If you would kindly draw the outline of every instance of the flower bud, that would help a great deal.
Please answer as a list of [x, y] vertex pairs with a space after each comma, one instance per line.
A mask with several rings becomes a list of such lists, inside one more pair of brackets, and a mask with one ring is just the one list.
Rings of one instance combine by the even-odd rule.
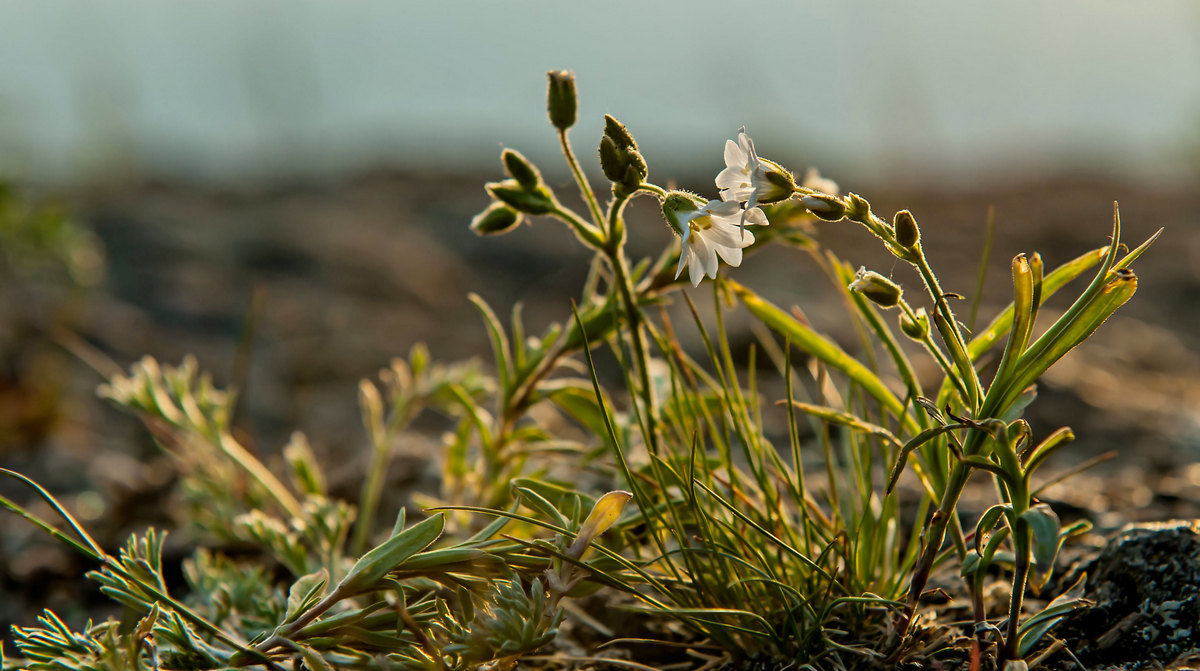
[[914, 217], [908, 210], [901, 210], [894, 215], [893, 224], [896, 240], [899, 245], [907, 249], [913, 249], [918, 243], [920, 239], [920, 232]]
[[761, 164], [769, 167], [762, 174], [770, 188], [762, 189], [756, 192], [756, 204], [770, 204], [789, 199], [795, 193], [796, 187], [793, 175], [786, 169], [771, 161], [759, 158]]
[[865, 224], [869, 224], [871, 216], [870, 204], [867, 200], [857, 194], [851, 193], [846, 197], [847, 203], [845, 216], [853, 221]]
[[600, 163], [605, 176], [614, 184], [614, 189], [620, 191], [622, 195], [627, 195], [637, 190], [648, 174], [648, 169], [645, 161], [638, 151], [636, 143], [625, 127], [613, 117], [606, 115], [606, 130], [599, 147]]
[[699, 208], [694, 198], [691, 194], [681, 191], [672, 191], [663, 199], [662, 210], [664, 218], [675, 233], [686, 239], [691, 226], [679, 215], [697, 211]]
[[514, 229], [522, 222], [523, 218], [521, 214], [502, 202], [493, 202], [490, 206], [473, 218], [469, 227], [473, 232], [480, 236], [489, 235], [497, 235], [509, 232]]
[[629, 163], [626, 168], [625, 174], [622, 179], [614, 184], [614, 188], [619, 187], [624, 193], [620, 195], [629, 195], [636, 191], [642, 182], [642, 174], [635, 164]]
[[839, 221], [845, 216], [846, 210], [844, 202], [839, 197], [823, 194], [803, 196], [800, 200], [804, 207], [815, 216], [825, 221]]
[[542, 178], [536, 167], [517, 151], [510, 149], [505, 149], [502, 153], [502, 160], [509, 175], [514, 178], [521, 187], [531, 190], [536, 188], [542, 184]]
[[518, 212], [535, 215], [546, 214], [556, 209], [556, 203], [548, 190], [543, 185], [532, 189], [523, 188], [514, 178], [497, 182], [488, 183], [484, 186], [495, 199], [507, 205]]
[[911, 318], [907, 312], [901, 312], [899, 319], [899, 324], [902, 331], [905, 335], [914, 340], [922, 341], [929, 335], [930, 324], [928, 315], [925, 308], [918, 308]]
[[623, 152], [618, 148], [612, 138], [606, 135], [602, 139], [599, 146], [599, 157], [602, 170], [606, 178], [613, 182], [618, 182], [622, 180], [624, 171], [624, 161], [622, 156]]
[[623, 124], [610, 115], [605, 115], [605, 136], [612, 138], [617, 147], [621, 149], [630, 149], [637, 150], [637, 146], [633, 137]]
[[873, 271], [869, 271], [861, 267], [856, 274], [856, 278], [849, 286], [850, 290], [861, 294], [881, 307], [888, 308], [896, 306], [902, 295], [901, 287], [889, 279]]
[[565, 131], [574, 125], [577, 119], [577, 94], [574, 74], [570, 71], [563, 70], [548, 72], [548, 84], [547, 105], [549, 118], [553, 126], [560, 130]]

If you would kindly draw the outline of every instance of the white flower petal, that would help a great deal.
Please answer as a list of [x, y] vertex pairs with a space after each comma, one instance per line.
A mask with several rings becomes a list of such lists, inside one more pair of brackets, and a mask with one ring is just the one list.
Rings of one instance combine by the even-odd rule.
[[757, 207], [754, 207], [747, 210], [743, 221], [745, 225], [757, 225], [768, 226], [769, 222], [763, 210]]
[[704, 272], [701, 266], [699, 259], [691, 248], [689, 248], [688, 255], [690, 260], [689, 267], [689, 278], [694, 287], [698, 286], [704, 276]]
[[731, 267], [738, 267], [742, 261], [743, 253], [741, 247], [731, 247], [722, 245], [718, 245], [714, 248], [721, 258]]
[[731, 225], [715, 226], [704, 233], [709, 244], [719, 245], [736, 248], [742, 248], [753, 244], [755, 238], [753, 233], [749, 231], [745, 231], [736, 224]]
[[750, 176], [748, 172], [734, 167], [727, 167], [718, 174], [715, 180], [716, 185], [720, 188], [725, 188], [750, 187]]
[[727, 140], [725, 145], [724, 154], [724, 158], [725, 162], [728, 167], [743, 170], [747, 164], [748, 156], [744, 149], [732, 140]]
[[747, 160], [745, 164], [748, 168], [753, 169], [757, 163], [757, 156], [752, 139], [743, 131], [739, 131], [738, 140], [738, 144], [740, 148], [747, 156]]
[[740, 212], [741, 208], [740, 203], [728, 201], [709, 200], [701, 209], [711, 215], [718, 217], [728, 217], [736, 215]]
[[684, 268], [688, 264], [690, 255], [690, 245], [683, 244], [681, 247], [679, 259], [675, 275], [675, 279], [678, 279]]

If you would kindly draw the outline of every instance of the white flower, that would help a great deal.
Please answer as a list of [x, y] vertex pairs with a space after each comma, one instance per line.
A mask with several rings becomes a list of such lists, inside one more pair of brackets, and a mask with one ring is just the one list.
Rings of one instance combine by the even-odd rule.
[[753, 234], [743, 229], [744, 224], [769, 225], [765, 214], [757, 207], [743, 211], [739, 202], [712, 200], [695, 210], [677, 212], [675, 226], [682, 236], [680, 258], [675, 278], [679, 278], [685, 266], [689, 267], [689, 280], [697, 287], [705, 275], [715, 280], [718, 267], [718, 256], [730, 266], [738, 267], [742, 260], [742, 249], [751, 245], [755, 239]]
[[795, 189], [794, 180], [790, 173], [774, 162], [758, 157], [753, 142], [743, 129], [739, 130], [737, 142], [727, 139], [723, 156], [727, 167], [719, 173], [715, 180], [722, 200], [746, 203], [748, 210], [762, 204], [777, 202], [790, 197]]

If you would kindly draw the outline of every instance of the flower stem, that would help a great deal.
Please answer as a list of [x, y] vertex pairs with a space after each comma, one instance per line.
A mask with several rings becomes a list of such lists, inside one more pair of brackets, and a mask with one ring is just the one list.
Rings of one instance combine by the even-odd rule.
[[620, 293], [630, 331], [631, 347], [639, 377], [641, 402], [645, 418], [645, 431], [648, 448], [652, 455], [658, 453], [658, 433], [656, 405], [648, 367], [650, 357], [643, 331], [643, 317], [637, 298], [623, 244], [625, 238], [621, 221], [621, 213], [629, 197], [614, 199], [609, 208], [609, 222], [606, 232], [609, 236], [605, 249], [607, 257], [613, 269], [616, 288]]
[[602, 226], [603, 219], [597, 199], [574, 153], [568, 137], [568, 131], [562, 128], [558, 133], [561, 147], [565, 158], [579, 187], [583, 199], [587, 204], [593, 220], [597, 226]]

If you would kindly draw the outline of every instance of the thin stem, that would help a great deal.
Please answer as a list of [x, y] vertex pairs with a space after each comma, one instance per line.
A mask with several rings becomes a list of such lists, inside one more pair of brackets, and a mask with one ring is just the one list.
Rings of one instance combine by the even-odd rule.
[[570, 143], [567, 129], [560, 129], [558, 133], [562, 150], [567, 163], [579, 187], [583, 199], [587, 204], [593, 220], [597, 226], [601, 226], [603, 221], [600, 207], [595, 195], [583, 172]]
[[619, 249], [609, 257], [613, 265], [617, 288], [620, 293], [628, 322], [633, 353], [638, 371], [640, 387], [640, 394], [645, 416], [648, 448], [653, 455], [658, 453], [658, 433], [656, 405], [648, 367], [649, 355], [644, 338], [642, 322], [643, 316], [637, 301], [623, 249]]
[[364, 552], [369, 539], [382, 494], [388, 463], [389, 449], [395, 434], [411, 421], [411, 411], [412, 405], [410, 399], [405, 399], [393, 411], [383, 435], [376, 438], [377, 442], [372, 447], [372, 456], [367, 476], [360, 497], [359, 514], [351, 544], [351, 551], [357, 556]]
[[[959, 376], [955, 375], [955, 368], [953, 364], [941, 350], [927, 332], [920, 342], [923, 347], [942, 369], [964, 400], [968, 398], [967, 390]], [[898, 305], [912, 321], [917, 322], [917, 315], [906, 301], [902, 299]]]
[[[966, 352], [966, 344], [958, 327], [956, 319], [943, 291], [919, 244], [918, 244], [910, 262], [917, 267], [938, 310], [948, 327], [943, 330], [942, 335], [948, 346]], [[970, 404], [972, 412], [978, 410], [980, 399], [984, 394], [976, 371], [968, 359], [957, 366], [963, 379], [962, 383], [967, 386], [968, 396], [963, 400]]]

